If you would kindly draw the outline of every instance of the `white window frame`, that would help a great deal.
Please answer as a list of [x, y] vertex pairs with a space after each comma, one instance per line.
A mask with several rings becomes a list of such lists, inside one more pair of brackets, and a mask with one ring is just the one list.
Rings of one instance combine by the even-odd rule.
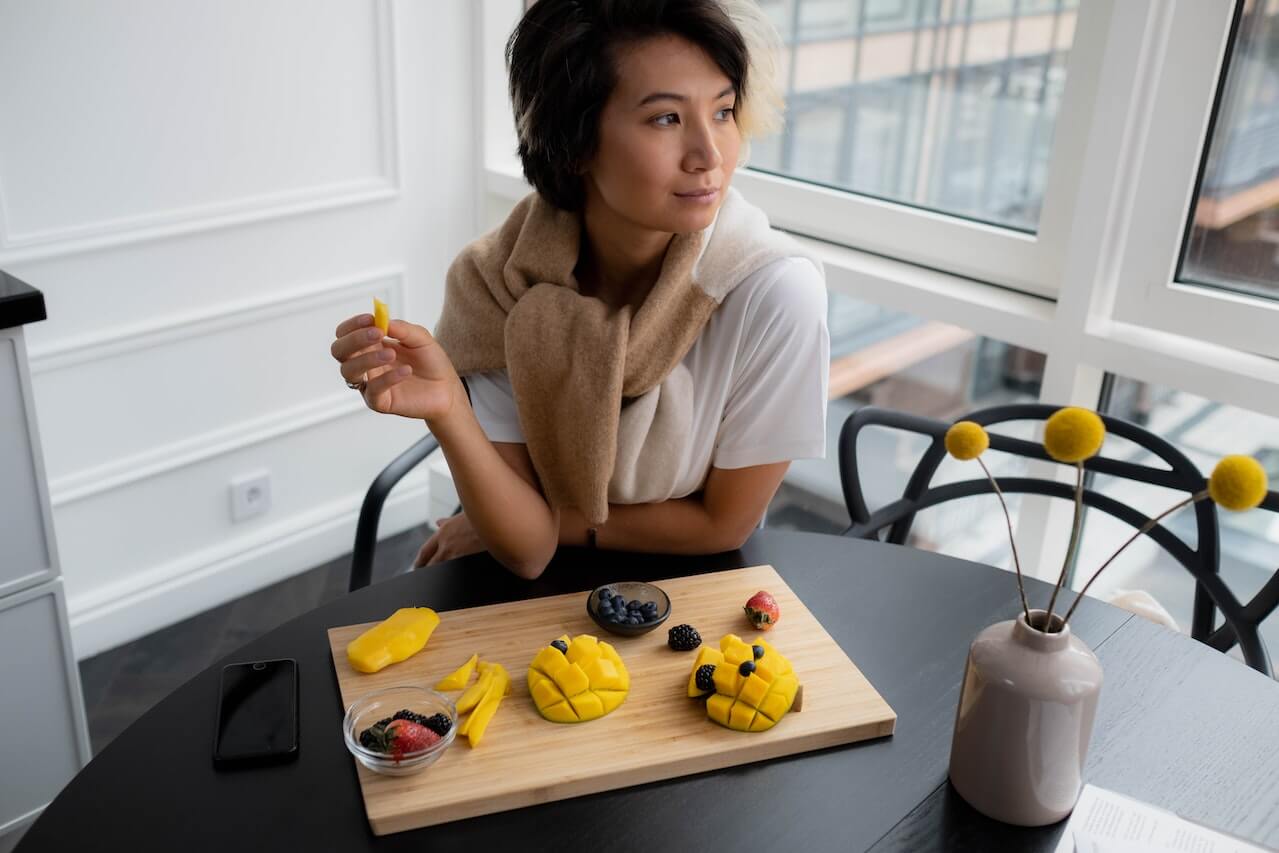
[[[1104, 372], [1185, 391], [1221, 403], [1279, 417], [1279, 361], [1268, 351], [1204, 319], [1205, 308], [1171, 310], [1194, 323], [1175, 323], [1151, 306], [1151, 287], [1132, 272], [1157, 257], [1170, 280], [1191, 195], [1234, 0], [1083, 0], [1052, 155], [1071, 164], [1052, 170], [1037, 239], [1015, 234], [1007, 245], [1037, 246], [1051, 267], [1034, 284], [1023, 275], [1029, 254], [998, 254], [994, 243], [977, 241], [1000, 268], [995, 274], [978, 273], [974, 247], [964, 242], [986, 228], [928, 212], [744, 170], [733, 179], [742, 192], [823, 259], [830, 290], [921, 317], [960, 325], [977, 333], [1046, 354], [1041, 402], [1096, 407]], [[519, 0], [479, 0], [476, 27], [483, 54], [476, 92], [482, 114], [484, 206], [513, 203], [529, 191], [518, 166], [501, 49], [523, 6]], [[1061, 531], [1069, 531], [1069, 505], [1025, 499], [1016, 533], [1030, 574], [1053, 580], [1065, 547]], [[894, 225], [877, 243], [868, 239], [857, 206], [878, 216], [892, 214]], [[1148, 235], [1160, 210], [1179, 220], [1175, 238]], [[1183, 175], [1160, 182], [1160, 170], [1168, 168], [1172, 141], [1183, 148]], [[930, 262], [903, 248], [903, 233], [934, 244]], [[1169, 125], [1178, 121], [1197, 125], [1199, 132], [1169, 140]], [[1046, 464], [1029, 475], [1068, 478], [1067, 469]], [[1174, 61], [1190, 39], [1195, 71]], [[1225, 300], [1213, 295], [1213, 317]], [[1161, 192], [1176, 190], [1176, 205]]]
[[1176, 277], [1189, 218], [1193, 216], [1200, 166], [1208, 145], [1209, 121], [1225, 70], [1225, 52], [1235, 6], [1229, 0], [1199, 0], [1171, 13], [1171, 6], [1154, 9], [1155, 26], [1167, 31], [1166, 47], [1158, 57], [1149, 99], [1152, 106], [1148, 138], [1160, 141], [1150, 147], [1137, 176], [1134, 197], [1138, 206], [1120, 275], [1125, 284], [1117, 294], [1114, 316], [1119, 321], [1181, 334], [1272, 357], [1279, 357], [1279, 301], [1179, 281]]

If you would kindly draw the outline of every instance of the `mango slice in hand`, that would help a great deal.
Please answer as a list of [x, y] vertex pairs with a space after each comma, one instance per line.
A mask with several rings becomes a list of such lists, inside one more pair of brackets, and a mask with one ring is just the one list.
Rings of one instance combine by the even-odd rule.
[[375, 296], [374, 301], [374, 325], [381, 330], [384, 336], [388, 334], [389, 324], [390, 319], [388, 306]]
[[361, 672], [374, 673], [393, 663], [402, 661], [421, 650], [440, 621], [439, 616], [428, 607], [400, 608], [384, 621], [366, 631], [350, 643], [347, 648], [347, 657], [353, 668]]
[[465, 688], [478, 662], [478, 654], [473, 654], [468, 661], [448, 676], [442, 679], [433, 688], [441, 691], [458, 690]]

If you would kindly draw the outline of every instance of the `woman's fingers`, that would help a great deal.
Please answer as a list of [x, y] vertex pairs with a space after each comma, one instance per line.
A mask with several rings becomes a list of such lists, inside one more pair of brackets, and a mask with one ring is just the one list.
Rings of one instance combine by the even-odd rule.
[[439, 536], [438, 531], [426, 541], [419, 551], [413, 566], [415, 569], [428, 565], [428, 563], [438, 549]]
[[407, 347], [416, 348], [435, 343], [435, 339], [425, 327], [402, 320], [392, 319], [389, 324], [387, 336], [395, 339]]
[[[364, 389], [365, 399], [371, 402], [408, 377], [412, 371], [407, 365], [400, 365], [392, 369], [386, 370], [376, 375], [371, 375]], [[374, 406], [375, 409], [381, 411], [378, 407]]]
[[357, 383], [366, 378], [372, 378], [386, 372], [377, 368], [384, 368], [394, 362], [396, 356], [392, 350], [387, 348], [376, 348], [343, 362], [340, 368], [340, 372], [345, 380], [352, 383]]
[[340, 338], [360, 328], [372, 326], [374, 321], [373, 315], [365, 313], [351, 317], [343, 321], [336, 327], [335, 334], [335, 338]]
[[331, 346], [331, 355], [340, 362], [344, 362], [365, 349], [372, 347], [376, 348], [382, 339], [382, 332], [374, 326], [367, 326], [358, 328], [338, 337]]

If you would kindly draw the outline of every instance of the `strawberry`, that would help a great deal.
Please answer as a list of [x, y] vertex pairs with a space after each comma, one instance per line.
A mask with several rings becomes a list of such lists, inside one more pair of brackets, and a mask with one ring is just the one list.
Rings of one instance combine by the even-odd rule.
[[[440, 736], [429, 728], [407, 719], [394, 719], [384, 724], [380, 723], [367, 730], [372, 736], [370, 746], [376, 751], [389, 753], [397, 763], [403, 756], [421, 751], [440, 741]], [[362, 735], [361, 742], [365, 741]]]
[[757, 630], [770, 630], [780, 617], [778, 605], [770, 593], [761, 590], [749, 599], [744, 608], [746, 616]]

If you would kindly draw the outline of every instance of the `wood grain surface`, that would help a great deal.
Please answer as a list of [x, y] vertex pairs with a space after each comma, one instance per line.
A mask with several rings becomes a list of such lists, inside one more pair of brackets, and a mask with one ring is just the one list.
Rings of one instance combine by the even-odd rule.
[[[890, 735], [897, 715], [770, 565], [658, 581], [672, 599], [672, 616], [662, 627], [637, 638], [605, 634], [585, 613], [586, 592], [440, 613], [442, 622], [423, 651], [374, 675], [355, 672], [346, 660], [345, 646], [369, 624], [330, 628], [329, 642], [344, 707], [369, 691], [400, 684], [432, 685], [474, 654], [507, 667], [514, 685], [475, 750], [459, 738], [442, 758], [418, 775], [385, 777], [356, 764], [366, 812], [373, 832], [379, 835], [495, 812]], [[703, 703], [686, 697], [686, 683], [695, 654], [674, 652], [666, 646], [667, 628], [686, 622], [696, 626], [705, 644], [716, 645], [723, 634], [733, 632], [748, 640], [757, 635], [743, 616], [742, 604], [758, 589], [770, 590], [778, 602], [782, 617], [766, 638], [791, 661], [804, 689], [804, 707], [764, 733], [728, 731], [707, 719]], [[618, 709], [598, 721], [569, 725], [552, 724], [539, 717], [525, 684], [528, 665], [539, 649], [561, 634], [591, 633], [615, 645], [631, 675], [631, 693]]]

